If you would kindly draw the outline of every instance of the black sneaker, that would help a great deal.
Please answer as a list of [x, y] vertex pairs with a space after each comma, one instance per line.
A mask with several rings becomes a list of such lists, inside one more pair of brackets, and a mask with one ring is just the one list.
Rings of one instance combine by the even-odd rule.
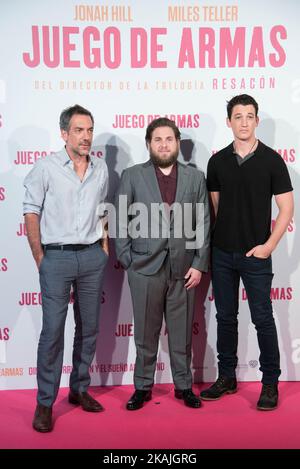
[[273, 383], [275, 384], [263, 384], [259, 400], [257, 403], [257, 409], [260, 410], [273, 410], [277, 408], [278, 402], [278, 383]]
[[202, 391], [200, 394], [201, 399], [206, 400], [217, 400], [221, 398], [224, 394], [232, 394], [237, 392], [237, 383], [236, 378], [219, 377], [215, 383], [210, 387], [207, 389]]

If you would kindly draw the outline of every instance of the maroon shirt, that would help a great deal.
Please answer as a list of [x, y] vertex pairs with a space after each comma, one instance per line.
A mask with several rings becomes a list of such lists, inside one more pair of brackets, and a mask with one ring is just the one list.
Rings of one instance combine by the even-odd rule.
[[168, 175], [164, 175], [158, 166], [155, 166], [155, 170], [163, 202], [169, 204], [169, 206], [173, 204], [175, 200], [177, 183], [177, 163], [173, 165], [171, 173]]

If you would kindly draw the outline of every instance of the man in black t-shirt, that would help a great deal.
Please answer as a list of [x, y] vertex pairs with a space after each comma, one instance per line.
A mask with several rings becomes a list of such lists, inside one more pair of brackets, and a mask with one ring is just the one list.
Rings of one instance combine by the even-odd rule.
[[[215, 400], [226, 394], [236, 393], [237, 389], [235, 370], [237, 365], [238, 329], [238, 295], [240, 279], [242, 279], [247, 295], [251, 318], [256, 328], [260, 353], [260, 371], [262, 371], [262, 389], [257, 405], [258, 410], [271, 410], [277, 408], [278, 398], [278, 379], [281, 373], [276, 326], [274, 320], [270, 295], [273, 276], [271, 254], [284, 234], [293, 215], [293, 190], [287, 168], [281, 156], [258, 140], [255, 135], [255, 130], [259, 123], [257, 102], [249, 95], [244, 94], [236, 96], [229, 101], [227, 107], [227, 125], [233, 130], [234, 142], [211, 157], [208, 164], [207, 175], [207, 184], [216, 217], [212, 235], [212, 278], [217, 314], [217, 344], [219, 377], [211, 387], [201, 392], [201, 399], [206, 400]], [[271, 202], [273, 194], [279, 211], [271, 234]]]

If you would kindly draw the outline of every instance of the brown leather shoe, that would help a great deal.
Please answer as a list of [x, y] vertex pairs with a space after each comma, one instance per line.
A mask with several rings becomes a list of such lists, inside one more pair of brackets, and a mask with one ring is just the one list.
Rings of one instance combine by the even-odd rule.
[[34, 418], [32, 424], [33, 427], [36, 431], [45, 433], [48, 432], [52, 431], [53, 427], [52, 418], [52, 407], [47, 407], [43, 405], [39, 404], [38, 404], [35, 411]]
[[89, 393], [85, 392], [79, 392], [77, 393], [71, 390], [70, 390], [68, 398], [69, 402], [70, 403], [76, 405], [81, 405], [81, 406], [84, 411], [91, 412], [100, 412], [104, 410], [104, 409], [101, 404], [92, 397]]

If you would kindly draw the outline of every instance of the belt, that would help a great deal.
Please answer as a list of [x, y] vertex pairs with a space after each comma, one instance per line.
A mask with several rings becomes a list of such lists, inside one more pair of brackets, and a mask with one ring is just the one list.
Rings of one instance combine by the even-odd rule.
[[43, 246], [46, 251], [49, 250], [71, 251], [77, 251], [85, 249], [93, 246], [99, 242], [99, 240], [97, 240], [97, 241], [91, 244], [74, 244], [58, 245], [48, 244], [50, 245], [45, 245]]

